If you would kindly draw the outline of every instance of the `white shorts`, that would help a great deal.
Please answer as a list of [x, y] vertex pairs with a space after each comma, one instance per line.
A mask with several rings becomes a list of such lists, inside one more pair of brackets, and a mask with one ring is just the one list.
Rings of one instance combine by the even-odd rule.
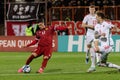
[[100, 52], [105, 53], [110, 53], [112, 51], [112, 47], [110, 46], [99, 46]]
[[94, 35], [89, 36], [91, 35], [87, 36], [86, 37], [86, 43], [87, 45], [92, 43], [92, 42], [94, 39]]

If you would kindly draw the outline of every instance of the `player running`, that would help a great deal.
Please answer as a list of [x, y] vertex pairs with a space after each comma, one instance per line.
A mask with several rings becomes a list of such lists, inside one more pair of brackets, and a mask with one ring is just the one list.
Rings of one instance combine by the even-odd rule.
[[[41, 56], [42, 55], [43, 55], [43, 59], [42, 64], [38, 71], [36, 72], [40, 73], [44, 73], [43, 72], [46, 66], [49, 59], [51, 58], [52, 54], [52, 43], [54, 32], [58, 30], [65, 30], [71, 27], [66, 27], [54, 26], [50, 26], [48, 27], [43, 24], [45, 23], [40, 23], [38, 24], [40, 29], [40, 31], [39, 29], [36, 33], [36, 37], [35, 40], [34, 40], [29, 44], [26, 46], [23, 47], [29, 47], [29, 46], [37, 44], [37, 48], [35, 49], [34, 50], [27, 60], [25, 64], [25, 66], [29, 65], [32, 61], [34, 59]], [[17, 71], [20, 73], [23, 72], [23, 68], [21, 68]]]
[[[91, 63], [95, 65], [95, 56], [95, 55], [97, 51], [100, 55], [101, 53], [101, 58], [99, 63], [98, 66], [106, 67], [115, 68], [119, 70], [120, 70], [120, 66], [117, 65], [109, 62], [107, 62], [107, 58], [109, 54], [112, 50], [113, 43], [111, 43], [112, 41], [112, 37], [110, 35], [110, 29], [112, 28], [111, 24], [110, 24], [104, 20], [105, 17], [103, 13], [101, 12], [97, 12], [96, 14], [96, 18], [98, 22], [98, 23], [95, 27], [95, 31], [94, 35], [95, 35], [93, 48], [90, 49], [91, 56], [93, 56], [94, 58], [92, 62], [94, 63]], [[91, 64], [91, 66], [88, 70], [87, 72], [91, 72], [95, 71], [95, 66], [94, 68]]]

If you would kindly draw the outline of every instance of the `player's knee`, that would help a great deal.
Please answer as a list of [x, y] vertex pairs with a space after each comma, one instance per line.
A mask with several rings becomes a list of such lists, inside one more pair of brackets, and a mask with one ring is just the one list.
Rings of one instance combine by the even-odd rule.
[[35, 53], [33, 53], [31, 54], [35, 57], [39, 56]]
[[96, 53], [100, 53], [98, 48], [94, 48], [94, 50]]
[[45, 56], [44, 55], [43, 59], [49, 59], [51, 57]]

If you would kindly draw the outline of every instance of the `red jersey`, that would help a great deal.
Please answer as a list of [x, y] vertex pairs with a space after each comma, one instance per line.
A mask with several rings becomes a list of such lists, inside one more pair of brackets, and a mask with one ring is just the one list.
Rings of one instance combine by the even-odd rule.
[[55, 26], [51, 26], [47, 27], [43, 28], [45, 29], [39, 30], [36, 32], [36, 36], [35, 40], [31, 43], [26, 46], [30, 46], [33, 45], [37, 43], [38, 43], [38, 46], [43, 46], [43, 47], [47, 46], [52, 47], [52, 42], [53, 36], [55, 31], [60, 30], [60, 31], [68, 29], [69, 28], [65, 27], [61, 26], [62, 27], [58, 26], [57, 27]]

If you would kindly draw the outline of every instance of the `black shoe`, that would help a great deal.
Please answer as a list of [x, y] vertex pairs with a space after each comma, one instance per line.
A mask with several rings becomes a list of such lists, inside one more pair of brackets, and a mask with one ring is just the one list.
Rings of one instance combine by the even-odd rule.
[[87, 56], [85, 61], [87, 65], [89, 61], [89, 58]]

